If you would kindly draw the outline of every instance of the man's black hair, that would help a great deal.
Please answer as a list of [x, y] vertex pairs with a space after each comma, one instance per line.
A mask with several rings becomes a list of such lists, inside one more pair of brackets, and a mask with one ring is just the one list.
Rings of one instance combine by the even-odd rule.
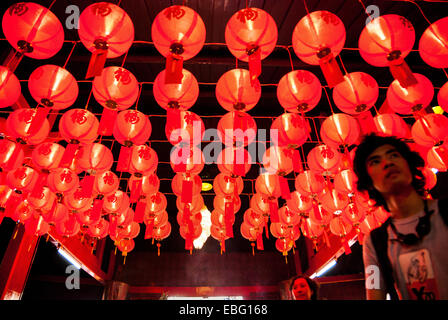
[[374, 188], [373, 183], [367, 171], [367, 158], [379, 147], [387, 144], [394, 147], [408, 163], [412, 176], [413, 176], [412, 185], [419, 195], [424, 196], [425, 192], [425, 178], [421, 170], [424, 166], [425, 162], [418, 152], [412, 151], [404, 140], [402, 140], [393, 136], [379, 136], [375, 134], [369, 134], [371, 135], [366, 135], [356, 150], [353, 163], [353, 169], [358, 178], [357, 185], [357, 189], [361, 192], [367, 191], [371, 199], [375, 201], [377, 206], [382, 206], [386, 211], [388, 208], [386, 202], [381, 193]]

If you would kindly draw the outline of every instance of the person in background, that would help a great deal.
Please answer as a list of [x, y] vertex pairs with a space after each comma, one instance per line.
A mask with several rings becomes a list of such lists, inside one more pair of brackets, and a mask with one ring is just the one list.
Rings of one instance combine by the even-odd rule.
[[391, 299], [419, 300], [448, 299], [448, 202], [444, 200], [432, 200], [425, 196], [425, 178], [421, 170], [425, 166], [425, 162], [417, 152], [411, 150], [405, 141], [390, 136], [386, 136], [366, 135], [356, 150], [353, 163], [354, 171], [358, 178], [357, 187], [360, 192], [367, 192], [370, 198], [390, 213], [390, 217], [379, 227], [371, 231], [366, 237], [363, 244], [363, 258], [365, 270], [366, 298], [370, 300], [386, 299], [388, 293]]
[[318, 300], [318, 292], [319, 286], [315, 281], [304, 275], [298, 275], [291, 279], [290, 290], [293, 300]]

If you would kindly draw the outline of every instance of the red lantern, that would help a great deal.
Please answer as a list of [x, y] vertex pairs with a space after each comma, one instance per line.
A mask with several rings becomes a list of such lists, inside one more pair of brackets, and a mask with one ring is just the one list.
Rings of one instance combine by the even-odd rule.
[[11, 141], [3, 138], [0, 142], [0, 168], [6, 171], [13, 170], [17, 168], [22, 165], [24, 158], [24, 152], [20, 144]]
[[440, 145], [446, 141], [448, 137], [448, 119], [446, 116], [439, 114], [427, 114], [418, 119], [412, 126], [411, 131], [414, 142], [422, 146], [431, 147], [436, 145]]
[[106, 171], [104, 172], [96, 175], [95, 178], [93, 188], [94, 192], [98, 193], [98, 194], [107, 196], [113, 192], [117, 191], [117, 190], [119, 186], [119, 179], [115, 173], [111, 171]]
[[12, 72], [7, 68], [3, 66], [0, 66], [0, 108], [5, 108], [13, 105], [19, 99], [21, 92], [21, 87], [20, 83], [18, 79], [13, 72]]
[[448, 112], [448, 82], [441, 87], [441, 88], [438, 93], [437, 99], [439, 104], [445, 112]]
[[5, 13], [2, 20], [2, 29], [9, 43], [18, 51], [26, 56], [36, 59], [47, 59], [55, 55], [62, 47], [64, 39], [64, 31], [61, 23], [55, 15], [48, 9], [38, 4], [30, 2], [13, 4]]
[[88, 209], [92, 204], [92, 198], [86, 197], [84, 196], [82, 191], [81, 188], [78, 188], [73, 191], [64, 195], [63, 200], [64, 205], [70, 210], [73, 211], [84, 211]]
[[245, 211], [243, 221], [247, 224], [251, 225], [251, 226], [263, 228], [267, 223], [267, 217], [261, 213], [250, 208]]
[[328, 175], [336, 173], [339, 168], [341, 164], [342, 156], [339, 152], [326, 145], [322, 144], [311, 149], [307, 156], [307, 162], [310, 169], [315, 172], [320, 173], [324, 175]]
[[292, 151], [284, 147], [274, 146], [268, 148], [264, 154], [262, 159], [262, 163], [267, 172], [281, 176], [287, 175], [293, 171]]
[[253, 194], [253, 195], [250, 200], [250, 209], [251, 209], [256, 212], [265, 215], [269, 215], [271, 209], [270, 204], [273, 203], [277, 204], [277, 199], [270, 199], [258, 193]]
[[250, 74], [252, 84], [256, 80], [261, 73], [261, 60], [265, 59], [274, 49], [277, 42], [278, 32], [276, 24], [273, 18], [264, 10], [257, 8], [245, 8], [232, 15], [226, 25], [225, 32], [225, 38], [226, 44], [231, 53], [238, 59], [249, 63]]
[[216, 161], [218, 168], [220, 172], [228, 175], [239, 176], [245, 176], [250, 169], [251, 168], [252, 160], [251, 156], [247, 150], [243, 148], [225, 147], [219, 154]]
[[119, 238], [124, 239], [132, 239], [137, 237], [140, 232], [140, 225], [137, 223], [133, 221], [132, 222], [123, 228], [119, 230], [118, 235]]
[[312, 200], [313, 199], [308, 196], [300, 194], [299, 191], [293, 191], [295, 192], [291, 192], [291, 198], [286, 201], [287, 202], [287, 206], [290, 211], [300, 214], [301, 216], [308, 217], [308, 212], [312, 207]]
[[100, 143], [93, 143], [81, 147], [79, 151], [80, 155], [78, 159], [78, 164], [79, 168], [93, 175], [104, 172], [110, 170], [113, 164], [113, 155], [110, 149], [104, 145]]
[[238, 176], [237, 177], [222, 173], [219, 173], [214, 179], [213, 184], [213, 188], [216, 194], [225, 195], [239, 195], [243, 191], [244, 185], [242, 178]]
[[172, 149], [170, 156], [170, 164], [174, 172], [178, 173], [180, 172], [184, 173], [188, 173], [192, 175], [199, 174], [203, 169], [205, 164], [204, 157], [201, 150], [199, 148], [187, 145], [183, 146], [177, 146]]
[[428, 151], [426, 159], [429, 167], [437, 169], [439, 171], [444, 172], [448, 170], [448, 153], [444, 145], [440, 146], [434, 146]]
[[355, 118], [347, 114], [342, 113], [338, 113], [330, 116], [325, 119], [321, 125], [320, 134], [322, 141], [330, 147], [336, 149], [340, 148], [344, 148], [356, 143], [358, 139], [360, 134], [360, 130], [359, 125]]
[[88, 235], [96, 239], [100, 239], [104, 238], [108, 235], [109, 229], [109, 223], [108, 221], [104, 219], [100, 219], [97, 223], [89, 225], [88, 230]]
[[70, 214], [68, 218], [69, 219], [59, 221], [56, 225], [56, 230], [58, 234], [64, 237], [73, 237], [79, 233], [81, 225], [77, 222], [76, 215], [74, 214]]
[[69, 212], [66, 206], [61, 203], [56, 203], [54, 210], [52, 212], [51, 210], [46, 213], [42, 213], [42, 215], [45, 220], [50, 226], [54, 226], [62, 221], [66, 220], [69, 216]]
[[48, 176], [47, 180], [48, 186], [53, 192], [62, 194], [67, 193], [71, 191], [76, 189], [79, 185], [79, 179], [75, 172], [67, 168], [59, 168], [52, 170]]
[[324, 230], [322, 226], [311, 221], [311, 219], [304, 219], [303, 221], [302, 219], [301, 229], [303, 233], [303, 235], [313, 240], [315, 246], [317, 243], [317, 238], [321, 236], [323, 234]]
[[277, 198], [281, 196], [281, 190], [279, 182], [279, 178], [277, 175], [268, 173], [261, 173], [257, 178], [255, 182], [255, 188], [256, 192], [264, 196], [265, 197]]
[[50, 231], [50, 227], [48, 223], [44, 220], [42, 216], [38, 215], [40, 216], [33, 216], [28, 219], [27, 220], [25, 224], [25, 232], [28, 234], [36, 236], [40, 236], [44, 235]]
[[40, 193], [36, 195], [30, 194], [27, 197], [27, 201], [30, 205], [32, 207], [40, 213], [43, 212], [47, 212], [52, 211], [54, 205], [55, 207], [57, 200], [57, 199], [56, 195], [49, 188], [45, 187], [44, 187]]
[[215, 210], [217, 210], [225, 213], [228, 211], [226, 210], [229, 206], [234, 209], [231, 212], [235, 214], [240, 210], [241, 206], [241, 201], [239, 197], [216, 195], [213, 202]]
[[32, 156], [33, 165], [37, 168], [41, 170], [50, 170], [54, 169], [58, 167], [64, 153], [65, 148], [58, 144], [49, 142], [45, 142], [37, 146], [33, 149]]
[[29, 167], [25, 166], [22, 166], [8, 172], [6, 178], [6, 183], [10, 188], [15, 189], [22, 191], [27, 191], [31, 192], [33, 187], [37, 180], [39, 175], [37, 171]]
[[437, 177], [436, 173], [432, 171], [429, 167], [424, 167], [422, 171], [422, 172], [425, 177], [425, 189], [428, 193], [432, 188], [434, 188], [437, 183]]
[[215, 93], [219, 104], [227, 111], [249, 111], [257, 104], [261, 96], [261, 89], [257, 78], [255, 81], [255, 86], [251, 86], [251, 80], [249, 71], [245, 69], [233, 69], [223, 74], [219, 79], [216, 85]]
[[342, 74], [335, 59], [342, 49], [345, 43], [346, 37], [346, 32], [343, 22], [337, 16], [330, 12], [322, 10], [313, 12], [308, 14], [299, 21], [295, 27], [293, 32], [292, 39], [293, 48], [297, 56], [303, 61], [308, 64], [315, 65], [320, 65], [327, 82], [330, 87], [334, 87], [335, 85], [343, 80]]
[[118, 113], [116, 120], [113, 131], [113, 135], [118, 142], [123, 145], [129, 147], [133, 145], [142, 145], [146, 143], [150, 136], [152, 131], [152, 127], [150, 122], [148, 116], [139, 111], [135, 110], [126, 110]]
[[385, 113], [376, 115], [373, 119], [376, 129], [376, 134], [384, 136], [395, 136], [399, 138], [405, 138], [409, 137], [410, 133], [409, 127], [403, 119], [403, 118], [398, 115], [394, 113]]
[[202, 179], [197, 175], [192, 175], [181, 173], [176, 173], [171, 183], [172, 188], [173, 192], [176, 196], [181, 197], [185, 191], [186, 185], [186, 181], [190, 183], [191, 184], [191, 188], [190, 193], [191, 193], [191, 197], [200, 193], [202, 188]]
[[177, 197], [176, 204], [176, 206], [178, 210], [183, 212], [186, 208], [192, 212], [197, 212], [201, 211], [204, 206], [204, 202], [203, 197], [199, 194], [194, 196], [193, 195], [191, 203], [187, 203], [183, 202], [181, 197]]
[[133, 191], [134, 192], [137, 187], [136, 183], [140, 180], [140, 183], [141, 193], [146, 194], [151, 194], [155, 193], [159, 191], [160, 181], [156, 174], [152, 172], [152, 174], [142, 176], [141, 178], [134, 176], [134, 175], [129, 178], [128, 183], [129, 188], [131, 191], [131, 195]]
[[33, 120], [36, 116], [37, 112], [36, 109], [22, 108], [14, 111], [9, 115], [6, 121], [6, 131], [7, 135], [11, 136], [19, 142], [23, 142], [30, 145], [34, 145], [39, 144], [45, 141], [48, 136], [50, 130], [50, 126], [48, 120], [44, 119], [40, 125], [36, 130], [30, 130]]
[[396, 79], [392, 82], [387, 91], [387, 103], [394, 112], [401, 114], [410, 114], [421, 110], [427, 107], [432, 101], [434, 94], [434, 89], [430, 80], [426, 77], [420, 74], [414, 73], [417, 83], [408, 87], [403, 87]]
[[116, 214], [125, 210], [129, 207], [130, 201], [129, 196], [124, 192], [120, 190], [118, 190], [113, 193], [108, 195], [104, 199], [103, 209], [108, 213], [112, 214]]
[[239, 147], [246, 146], [254, 141], [256, 137], [257, 130], [257, 126], [255, 121], [252, 116], [244, 112], [233, 111], [226, 114], [219, 120], [217, 130], [218, 135], [221, 141], [227, 146], [234, 146]]
[[345, 220], [341, 217], [334, 217], [330, 223], [330, 231], [334, 234], [340, 237], [343, 245], [344, 246], [345, 254], [350, 254], [351, 250], [347, 240], [345, 237], [349, 234], [352, 229], [352, 225], [344, 221]]
[[122, 252], [122, 256], [126, 257], [127, 255], [127, 253], [131, 252], [135, 247], [135, 241], [132, 239], [120, 239], [117, 244], [117, 248]]
[[448, 32], [448, 17], [443, 17], [445, 18], [440, 19], [433, 23], [425, 30], [420, 39], [419, 46], [419, 52], [421, 57], [426, 63], [432, 67], [437, 68], [448, 68], [448, 42], [446, 36]]
[[360, 231], [364, 234], [369, 234], [371, 230], [372, 230], [380, 226], [382, 224], [376, 219], [374, 214], [367, 214], [360, 224], [359, 227]]
[[250, 241], [256, 241], [257, 237], [263, 232], [263, 229], [259, 227], [255, 227], [244, 222], [240, 225], [240, 231], [242, 236], [246, 239]]
[[171, 144], [175, 145], [182, 142], [184, 143], [188, 143], [192, 145], [196, 145], [200, 143], [204, 134], [205, 130], [204, 124], [201, 118], [196, 114], [192, 112], [188, 111], [178, 111], [176, 115], [172, 116], [168, 115], [166, 124], [165, 129], [165, 133], [168, 140]]
[[415, 32], [411, 23], [405, 18], [401, 16], [392, 14], [383, 15], [371, 20], [362, 31], [359, 38], [359, 46], [361, 57], [368, 63], [374, 66], [381, 67], [389, 66], [391, 72], [395, 79], [399, 81], [402, 87], [407, 87], [415, 84], [416, 80], [405, 61], [404, 58], [409, 54], [413, 47], [415, 39]]
[[301, 113], [311, 111], [320, 101], [322, 93], [322, 88], [319, 79], [312, 73], [306, 70], [296, 70], [288, 73], [281, 78], [277, 87], [277, 98], [282, 107], [288, 112], [297, 113]]
[[354, 115], [369, 110], [377, 101], [379, 93], [379, 88], [375, 79], [367, 73], [361, 72], [353, 72], [345, 75], [344, 80], [335, 86], [333, 92], [333, 99], [338, 108], [343, 112]]
[[35, 69], [31, 74], [29, 78], [28, 85], [29, 90], [34, 100], [45, 107], [57, 110], [65, 109], [71, 106], [77, 99], [79, 90], [77, 82], [73, 75], [64, 68], [54, 65], [44, 65]]
[[153, 173], [157, 169], [158, 161], [158, 157], [156, 152], [152, 148], [145, 145], [140, 145], [138, 146], [133, 146], [131, 149], [131, 159], [129, 165], [128, 172], [136, 176], [141, 177], [144, 175], [148, 175]]
[[[285, 147], [295, 149], [301, 146], [308, 140], [311, 130], [308, 121], [302, 116], [296, 113], [285, 113], [280, 116], [274, 119], [270, 129], [271, 138], [273, 143], [281, 147]], [[275, 135], [273, 134], [277, 134], [277, 139], [274, 139]]]
[[325, 180], [323, 176], [311, 170], [306, 170], [296, 176], [295, 181], [295, 187], [297, 191], [301, 194], [305, 196], [311, 196], [316, 195], [324, 189], [325, 185]]
[[334, 177], [334, 186], [335, 190], [340, 191], [338, 192], [349, 194], [347, 195], [352, 196], [356, 193], [357, 189], [356, 185], [357, 179], [356, 175], [352, 169], [346, 169], [339, 171]]
[[349, 199], [347, 195], [333, 188], [332, 189], [322, 193], [318, 197], [321, 202], [323, 208], [331, 213], [338, 215], [342, 213], [349, 203]]
[[288, 227], [291, 226], [297, 225], [301, 220], [301, 215], [289, 209], [290, 208], [286, 205], [280, 208], [278, 212], [279, 216], [280, 223], [287, 225]]
[[153, 90], [154, 97], [157, 103], [164, 109], [168, 110], [170, 109], [187, 110], [194, 105], [199, 95], [199, 86], [197, 81], [193, 74], [186, 69], [182, 69], [182, 79], [180, 84], [172, 83], [166, 83], [166, 69], [159, 73], [154, 81]]
[[78, 33], [81, 40], [84, 45], [92, 54], [87, 73], [86, 78], [100, 75], [104, 65], [106, 58], [115, 58], [120, 56], [127, 52], [131, 46], [134, 39], [134, 27], [132, 21], [126, 12], [121, 8], [115, 4], [104, 2], [100, 2], [89, 5], [79, 16], [79, 24]]
[[205, 26], [200, 16], [195, 11], [188, 7], [176, 5], [169, 7], [158, 13], [152, 24], [151, 31], [152, 39], [157, 50], [167, 59], [165, 68], [168, 72], [164, 83], [181, 83], [183, 62], [197, 55], [202, 48], [206, 38], [206, 31]]
[[[225, 213], [219, 210], [214, 210], [211, 212], [210, 221], [211, 219], [212, 226], [217, 226], [225, 229], [226, 225], [226, 217]], [[235, 215], [233, 214], [228, 217], [229, 221], [228, 222], [231, 226], [234, 224], [235, 220]]]
[[97, 224], [100, 220], [101, 219], [101, 215], [95, 215], [92, 208], [90, 208], [86, 210], [81, 212], [76, 212], [75, 214], [77, 221], [81, 226], [81, 228], [86, 229], [88, 228], [88, 226]]
[[26, 202], [22, 202], [18, 204], [10, 218], [16, 222], [17, 223], [26, 223], [27, 220], [32, 219], [30, 218], [34, 219], [35, 215], [37, 217], [38, 215], [34, 209]]
[[[200, 224], [202, 220], [202, 216], [201, 212], [192, 212], [187, 215], [186, 216], [184, 211], [178, 211], [177, 217], [177, 221], [180, 226], [187, 225], [191, 222], [194, 225], [200, 225]], [[213, 216], [218, 214], [223, 216], [224, 214], [219, 212], [215, 210], [213, 210], [212, 215]], [[165, 224], [167, 220], [168, 222], [168, 216], [165, 210], [166, 219]]]
[[155, 227], [152, 233], [152, 238], [158, 241], [160, 241], [166, 238], [170, 235], [171, 231], [171, 225], [168, 221], [165, 225], [161, 226]]
[[166, 209], [167, 205], [167, 200], [163, 193], [159, 192], [158, 192], [151, 195], [147, 195], [145, 213], [155, 213], [160, 212]]

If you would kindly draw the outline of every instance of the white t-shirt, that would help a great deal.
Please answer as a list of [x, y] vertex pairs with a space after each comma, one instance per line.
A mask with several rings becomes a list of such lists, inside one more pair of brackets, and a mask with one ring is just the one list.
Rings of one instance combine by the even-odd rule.
[[[441, 216], [438, 211], [437, 200], [428, 200], [428, 209], [434, 211], [430, 218], [431, 226], [431, 230], [429, 234], [425, 236], [422, 241], [415, 245], [411, 246], [405, 246], [398, 242], [392, 240], [397, 238], [395, 234], [389, 225], [387, 229], [388, 235], [388, 257], [391, 263], [396, 287], [401, 299], [410, 300], [421, 298], [426, 300], [435, 299], [448, 300], [448, 229]], [[377, 266], [379, 269], [376, 253], [369, 234], [365, 239], [363, 246], [363, 254], [364, 266], [366, 269], [366, 288], [372, 288], [372, 277], [367, 277], [372, 274], [372, 266]], [[418, 223], [419, 217], [424, 216], [423, 211], [411, 217], [400, 219], [391, 219], [399, 233], [405, 234], [412, 233], [416, 234], [415, 229]], [[386, 289], [383, 276], [380, 274], [379, 288]]]

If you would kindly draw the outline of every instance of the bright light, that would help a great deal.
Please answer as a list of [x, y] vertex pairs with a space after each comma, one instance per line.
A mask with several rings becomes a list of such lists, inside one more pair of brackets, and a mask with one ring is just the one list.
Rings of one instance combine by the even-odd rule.
[[316, 277], [319, 277], [328, 271], [336, 265], [336, 260], [333, 260], [330, 262], [322, 268], [319, 272], [315, 273], [309, 277], [312, 279]]
[[62, 256], [70, 263], [78, 269], [81, 269], [81, 265], [68, 253], [64, 250], [64, 249], [60, 248], [58, 249], [58, 253]]
[[206, 241], [210, 235], [211, 219], [211, 214], [209, 210], [205, 207], [201, 210], [202, 219], [201, 220], [202, 234], [196, 239], [193, 242], [194, 247], [197, 249], [201, 249]]
[[435, 174], [439, 173], [438, 172], [438, 169], [434, 168], [431, 168], [431, 171]]
[[220, 296], [200, 297], [194, 297], [176, 296], [169, 296], [168, 295], [167, 300], [243, 300], [243, 296]]
[[209, 183], [203, 182], [202, 185], [202, 189], [200, 190], [204, 191], [208, 191], [212, 189], [213, 187], [213, 185]]
[[435, 106], [433, 107], [432, 108], [433, 112], [437, 114], [443, 114], [444, 112], [444, 110], [440, 107], [442, 106]]

